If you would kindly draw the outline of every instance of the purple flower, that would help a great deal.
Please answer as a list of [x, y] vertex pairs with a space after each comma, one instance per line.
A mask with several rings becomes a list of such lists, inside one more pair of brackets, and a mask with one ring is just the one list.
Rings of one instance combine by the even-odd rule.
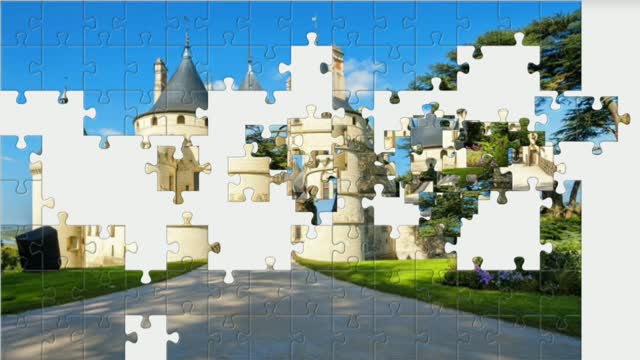
[[489, 285], [489, 284], [493, 278], [493, 274], [492, 276], [489, 272], [483, 271], [482, 271], [479, 273], [480, 277], [480, 282], [484, 284], [485, 285]]

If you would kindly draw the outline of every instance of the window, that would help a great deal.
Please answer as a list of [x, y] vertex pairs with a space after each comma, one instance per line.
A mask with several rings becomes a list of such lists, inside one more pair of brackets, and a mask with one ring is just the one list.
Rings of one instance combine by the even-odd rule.
[[109, 227], [109, 234], [111, 238], [115, 237], [115, 227], [116, 226], [112, 225], [110, 226]]
[[322, 183], [323, 189], [323, 191], [322, 198], [326, 200], [329, 199], [330, 193], [330, 186], [331, 182], [330, 181], [326, 181]]
[[179, 115], [177, 119], [177, 124], [185, 125], [183, 124], [185, 124], [185, 119], [183, 115]]
[[111, 256], [114, 257], [115, 251], [115, 247], [113, 244], [111, 247]]
[[204, 119], [204, 123], [207, 128], [208, 126], [208, 119], [206, 116]]
[[169, 189], [172, 190], [173, 188], [173, 176], [170, 175], [169, 178]]
[[152, 122], [152, 126], [156, 126], [158, 123], [157, 117], [153, 116], [151, 122]]
[[76, 251], [80, 250], [80, 243], [79, 239], [75, 236], [71, 236], [68, 240], [67, 249], [69, 251]]

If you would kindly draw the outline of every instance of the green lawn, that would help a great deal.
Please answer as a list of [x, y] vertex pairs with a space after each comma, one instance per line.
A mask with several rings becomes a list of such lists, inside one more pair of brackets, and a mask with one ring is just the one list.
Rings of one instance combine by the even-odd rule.
[[479, 177], [484, 173], [484, 169], [481, 167], [469, 167], [465, 168], [445, 169], [441, 174], [448, 175], [456, 175], [460, 176], [459, 186], [463, 187], [467, 185], [466, 176], [469, 175], [476, 175]]
[[[123, 266], [113, 266], [109, 267], [82, 269], [68, 269], [41, 273], [31, 272], [27, 273], [6, 271], [2, 273], [2, 309], [1, 314], [9, 314], [22, 312], [43, 307], [53, 306], [95, 297], [145, 285], [140, 282], [142, 271], [125, 271]], [[152, 271], [150, 274], [152, 283], [181, 275], [199, 267], [207, 264], [207, 260], [195, 260], [191, 263], [183, 262], [173, 262], [167, 264], [167, 271]]]
[[357, 264], [312, 261], [298, 258], [297, 262], [304, 266], [344, 281], [390, 293], [418, 299], [429, 303], [485, 316], [535, 327], [539, 327], [577, 337], [581, 336], [581, 298], [576, 296], [552, 296], [531, 292], [506, 292], [490, 290], [478, 290], [440, 284], [444, 274], [456, 261], [451, 259], [362, 261]]

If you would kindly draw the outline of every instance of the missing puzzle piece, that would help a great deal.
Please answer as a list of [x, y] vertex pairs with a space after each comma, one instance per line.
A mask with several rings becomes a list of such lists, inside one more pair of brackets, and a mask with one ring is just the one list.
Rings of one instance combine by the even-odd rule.
[[148, 319], [138, 315], [127, 315], [125, 319], [125, 330], [128, 336], [128, 339], [125, 345], [125, 359], [141, 359], [145, 358], [154, 359], [167, 359], [167, 349], [166, 342], [170, 341], [176, 344], [179, 342], [180, 337], [177, 331], [167, 335], [167, 319], [166, 315], [153, 315], [148, 317]]

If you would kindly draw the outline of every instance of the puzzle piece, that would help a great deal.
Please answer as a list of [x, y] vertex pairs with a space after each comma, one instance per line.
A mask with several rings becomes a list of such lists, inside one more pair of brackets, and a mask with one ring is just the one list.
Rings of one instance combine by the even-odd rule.
[[199, 156], [198, 147], [191, 146], [187, 139], [182, 144], [181, 150], [182, 158], [175, 158], [176, 147], [158, 146], [157, 153], [157, 159], [158, 163], [156, 165], [146, 164], [145, 171], [148, 174], [152, 172], [157, 173], [157, 189], [160, 191], [170, 191], [175, 192], [174, 203], [179, 204], [183, 203], [182, 194], [183, 191], [198, 191], [200, 173], [209, 173], [211, 170], [210, 166], [204, 166], [199, 163]]
[[[130, 56], [139, 47], [141, 55], [153, 51], [169, 54], [177, 47], [182, 50], [183, 29], [201, 33], [193, 38], [191, 51], [198, 59], [190, 68], [195, 73], [202, 73], [197, 65], [207, 66], [222, 58], [214, 68], [226, 75], [234, 75], [230, 67], [219, 66], [236, 56], [213, 56], [209, 62], [209, 43], [222, 43], [218, 48], [237, 48], [244, 58], [246, 53], [263, 53], [264, 60], [275, 61], [283, 52], [271, 42], [255, 39], [259, 36], [266, 40], [273, 31], [261, 33], [259, 9], [270, 6], [250, 3], [186, 5], [166, 3], [151, 5], [147, 8], [133, 4], [121, 4], [123, 11], [112, 19], [111, 28], [96, 26], [94, 16], [84, 19], [91, 46], [82, 52], [108, 54], [112, 51], [120, 51], [118, 35], [126, 36], [125, 64], [125, 89], [102, 89], [102, 84], [94, 84], [92, 98], [121, 109], [134, 121], [123, 126], [121, 133], [130, 132], [142, 137], [133, 139], [108, 138], [107, 149], [98, 149], [98, 139], [89, 137], [80, 138], [78, 122], [60, 126], [76, 132], [44, 140], [51, 146], [54, 141], [71, 149], [67, 152], [51, 151], [60, 158], [32, 167], [47, 187], [44, 194], [56, 197], [56, 209], [45, 213], [48, 222], [61, 211], [68, 211], [73, 221], [88, 219], [97, 224], [114, 221], [127, 225], [127, 242], [140, 244], [139, 255], [154, 264], [134, 262], [128, 268], [154, 269], [166, 259], [182, 260], [186, 245], [196, 238], [199, 251], [206, 254], [211, 250], [209, 268], [225, 270], [227, 282], [235, 276], [236, 284], [221, 284], [223, 275], [216, 273], [222, 296], [205, 297], [213, 302], [205, 312], [202, 308], [202, 300], [212, 284], [197, 283], [198, 291], [192, 294], [193, 283], [180, 290], [170, 289], [168, 283], [136, 290], [141, 300], [138, 306], [148, 312], [144, 299], [175, 316], [175, 326], [204, 333], [213, 357], [261, 357], [271, 347], [275, 356], [284, 357], [353, 355], [375, 357], [398, 356], [406, 358], [451, 357], [473, 352], [510, 354], [512, 345], [516, 356], [523, 338], [533, 348], [548, 347], [554, 335], [542, 336], [539, 329], [531, 329], [512, 340], [498, 341], [495, 328], [474, 315], [451, 316], [445, 319], [424, 316], [427, 310], [440, 307], [425, 303], [420, 311], [415, 300], [413, 311], [407, 311], [404, 300], [356, 287], [350, 287], [311, 271], [302, 275], [279, 273], [270, 270], [291, 268], [291, 250], [302, 248], [291, 244], [291, 224], [309, 224], [309, 214], [297, 214], [289, 196], [303, 194], [320, 195], [313, 215], [325, 215], [314, 239], [307, 225], [293, 228], [293, 239], [318, 248], [308, 248], [300, 255], [343, 264], [332, 264], [348, 275], [350, 271], [360, 271], [357, 276], [371, 276], [386, 285], [405, 286], [406, 291], [429, 295], [429, 285], [436, 278], [433, 273], [423, 282], [408, 284], [403, 276], [420, 271], [416, 269], [386, 273], [367, 274], [363, 270], [366, 260], [378, 260], [381, 256], [418, 259], [443, 256], [436, 246], [419, 247], [418, 241], [424, 228], [431, 226], [437, 234], [431, 237], [441, 240], [446, 234], [434, 221], [424, 226], [392, 226], [400, 231], [400, 240], [389, 237], [392, 227], [376, 225], [374, 208], [362, 209], [363, 197], [373, 197], [373, 202], [386, 201], [381, 196], [395, 184], [401, 163], [419, 175], [426, 172], [430, 181], [423, 180], [409, 193], [393, 199], [397, 204], [379, 207], [375, 210], [388, 211], [399, 206], [415, 206], [424, 192], [437, 192], [461, 199], [477, 197], [471, 193], [486, 190], [484, 175], [463, 170], [475, 151], [472, 147], [460, 148], [460, 134], [450, 134], [439, 146], [431, 147], [428, 137], [433, 133], [458, 131], [431, 123], [421, 125], [417, 109], [434, 98], [448, 111], [467, 107], [473, 117], [487, 123], [495, 118], [503, 107], [501, 101], [515, 95], [530, 81], [518, 83], [526, 63], [522, 62], [522, 44], [502, 49], [483, 48], [484, 59], [472, 59], [468, 49], [460, 52], [459, 59], [469, 58], [471, 77], [495, 66], [494, 73], [477, 76], [477, 84], [482, 80], [487, 82], [472, 91], [460, 85], [460, 90], [447, 92], [448, 85], [434, 79], [435, 90], [399, 94], [392, 91], [381, 93], [394, 115], [383, 120], [386, 104], [380, 103], [373, 108], [376, 118], [370, 123], [348, 104], [345, 74], [339, 73], [344, 62], [336, 48], [313, 46], [317, 38], [311, 34], [308, 39], [310, 45], [293, 48], [291, 65], [281, 67], [292, 72], [288, 91], [277, 93], [277, 102], [265, 103], [267, 93], [253, 81], [263, 74], [265, 89], [274, 89], [268, 71], [258, 69], [260, 64], [267, 69], [267, 61], [256, 61], [256, 72], [251, 66], [245, 77], [250, 88], [236, 91], [232, 80], [226, 79], [220, 91], [209, 92], [207, 101], [188, 109], [188, 115], [141, 112], [151, 103], [152, 93], [144, 90], [152, 81], [138, 69], [148, 66], [137, 62], [140, 57]], [[379, 75], [391, 75], [402, 65], [412, 65], [417, 68], [426, 51], [415, 55], [408, 50], [417, 39], [423, 48], [446, 48], [439, 43], [458, 45], [460, 35], [476, 20], [464, 11], [466, 4], [409, 4], [365, 3], [353, 7], [366, 10], [339, 14], [336, 29], [352, 47], [347, 50], [352, 54], [377, 45], [376, 34], [383, 34], [391, 23], [403, 33], [420, 37], [389, 42], [393, 34], [379, 48], [388, 53], [372, 65], [395, 62], [373, 71], [374, 79]], [[308, 118], [300, 133], [291, 135], [291, 127], [287, 127], [286, 150], [286, 172], [272, 173], [269, 165], [261, 167], [260, 176], [270, 179], [259, 193], [274, 193], [269, 204], [228, 201], [230, 183], [228, 175], [234, 172], [231, 159], [246, 133], [246, 125], [260, 121], [268, 127], [296, 117], [303, 121]], [[156, 151], [151, 146], [173, 146], [184, 153], [184, 147], [177, 146], [191, 137], [208, 169], [215, 170], [202, 176], [202, 191], [185, 195], [183, 204], [172, 204], [166, 194], [157, 194], [149, 177], [143, 178], [142, 168], [152, 160], [159, 164], [146, 167], [157, 172], [158, 180], [174, 169], [162, 170]], [[394, 138], [395, 156], [388, 156], [372, 146], [381, 146], [384, 142], [370, 140], [385, 135], [382, 131], [399, 127], [398, 119], [409, 116], [419, 124], [404, 127], [409, 133], [405, 140], [415, 135], [417, 148], [401, 154]], [[278, 35], [297, 34], [295, 10], [302, 4], [285, 3], [277, 5], [282, 10], [263, 15], [270, 28], [277, 28]], [[489, 190], [520, 190], [523, 177], [512, 167], [502, 179], [498, 168], [493, 168]], [[55, 31], [47, 33], [48, 44], [67, 45], [76, 41], [78, 34], [65, 34], [54, 25]], [[189, 226], [193, 220], [199, 232], [210, 227], [210, 232], [192, 238], [174, 230]], [[203, 356], [204, 345], [193, 338], [192, 344], [198, 351], [176, 351], [176, 357]], [[162, 66], [158, 66], [157, 99], [153, 91], [154, 102], [167, 105], [167, 101], [159, 100], [164, 86]], [[96, 60], [95, 68], [87, 61], [86, 75], [106, 76], [105, 67]], [[568, 341], [557, 337], [567, 350], [573, 355], [579, 356], [580, 340]], [[473, 302], [470, 290], [463, 289], [457, 296], [459, 308]], [[540, 153], [543, 145], [532, 138], [521, 152]], [[173, 255], [166, 253], [174, 236], [181, 237], [180, 253]], [[33, 75], [49, 71], [41, 59], [33, 57]], [[510, 131], [523, 131], [512, 128], [523, 114], [532, 112], [528, 102], [526, 110], [514, 110], [516, 117], [510, 120]], [[45, 117], [79, 119], [76, 113], [60, 114], [52, 109]], [[53, 191], [49, 181], [68, 181], [67, 187]], [[96, 238], [109, 227], [86, 227]], [[294, 286], [295, 277], [319, 278], [308, 280], [306, 286]], [[241, 175], [239, 194], [256, 187], [244, 184], [246, 179]], [[179, 139], [150, 139], [148, 135], [170, 135], [178, 135]], [[316, 104], [320, 117], [316, 118], [314, 111], [303, 114], [308, 104]], [[77, 98], [70, 94], [65, 103], [78, 110]], [[206, 319], [211, 311], [212, 325], [206, 330], [198, 317]], [[355, 26], [350, 22], [361, 16], [367, 20], [367, 26]], [[335, 204], [335, 210], [321, 212], [319, 203]], [[511, 79], [502, 76], [516, 66], [519, 74]], [[307, 19], [316, 29], [318, 19], [307, 10]], [[311, 4], [319, 8], [350, 6], [342, 4]], [[205, 17], [195, 18], [180, 9], [191, 9]], [[86, 281], [89, 271], [77, 271], [78, 280]], [[504, 27], [511, 26], [507, 19], [498, 14], [498, 22]], [[368, 88], [352, 94], [362, 102]], [[85, 338], [69, 345], [70, 352], [81, 346]], [[526, 98], [532, 100], [531, 93], [540, 94], [536, 89], [527, 87]], [[80, 201], [64, 199], [67, 193], [84, 198]], [[178, 103], [183, 103], [186, 92], [177, 90]], [[437, 207], [420, 208], [414, 210], [438, 213]], [[305, 133], [324, 132], [319, 141]], [[410, 77], [415, 77], [417, 70], [403, 66]], [[327, 88], [328, 71], [332, 73], [333, 88]], [[84, 287], [78, 287], [76, 299], [82, 299]], [[40, 347], [49, 349], [53, 340], [47, 339]], [[473, 107], [468, 103], [486, 102], [486, 107]], [[41, 190], [36, 198], [36, 208], [41, 207]], [[376, 184], [385, 186], [383, 191], [372, 192]], [[88, 133], [104, 135], [104, 127]], [[188, 293], [187, 300], [181, 303], [180, 292]], [[399, 19], [403, 12], [396, 9], [408, 9], [407, 17]], [[327, 302], [325, 298], [335, 290], [339, 292]], [[463, 125], [466, 113], [455, 118]], [[478, 4], [480, 10], [497, 4]], [[43, 80], [56, 82], [61, 79], [51, 76]], [[169, 122], [175, 122], [177, 131], [171, 131]], [[246, 146], [245, 160], [253, 156]], [[158, 31], [156, 24], [165, 24], [163, 31]], [[207, 90], [213, 88], [206, 74]], [[236, 297], [244, 299], [227, 307]], [[445, 117], [434, 112], [435, 121]], [[96, 186], [105, 192], [94, 195]], [[420, 21], [428, 15], [434, 22]], [[64, 94], [56, 96], [59, 102], [66, 98]], [[271, 180], [281, 185], [271, 189]], [[442, 16], [430, 16], [442, 9]], [[213, 132], [207, 132], [210, 118]], [[40, 19], [35, 19], [33, 28], [37, 28]], [[548, 314], [538, 314], [541, 322]], [[244, 60], [238, 64], [244, 73]], [[176, 160], [171, 152], [167, 160]], [[60, 175], [50, 168], [60, 168]], [[283, 302], [279, 297], [281, 291], [285, 296]], [[240, 274], [237, 269], [250, 269]], [[269, 281], [278, 286], [265, 286]], [[32, 218], [40, 218], [37, 210]], [[140, 141], [147, 148], [139, 149]], [[329, 212], [332, 221], [325, 221]], [[191, 210], [193, 219], [185, 214]], [[116, 75], [111, 81], [121, 81]], [[327, 282], [337, 286], [325, 287]], [[391, 174], [392, 164], [397, 171]], [[370, 125], [376, 130], [372, 136]], [[45, 157], [49, 148], [45, 143]]]
[[268, 202], [270, 199], [269, 192], [271, 181], [271, 177], [269, 169], [269, 165], [272, 160], [268, 157], [253, 157], [254, 144], [244, 144], [245, 156], [235, 158], [229, 157], [228, 175], [240, 175], [241, 182], [237, 184], [229, 183], [229, 201], [241, 201], [246, 201], [245, 192], [248, 188], [254, 191], [251, 200], [255, 202]]
[[559, 152], [559, 143], [563, 141], [568, 142], [592, 141], [594, 145], [592, 151], [594, 155], [602, 153], [601, 142], [614, 142], [618, 140], [620, 129], [620, 124], [629, 125], [631, 118], [629, 114], [619, 114], [617, 97], [608, 96], [600, 98], [597, 103], [593, 97], [572, 97], [563, 95], [556, 101], [561, 105], [560, 109], [555, 109], [549, 105], [551, 101], [547, 98], [538, 98], [537, 113], [546, 115], [547, 119], [546, 124], [535, 124], [536, 130], [544, 130], [546, 135], [545, 141], [553, 144], [555, 153]]

